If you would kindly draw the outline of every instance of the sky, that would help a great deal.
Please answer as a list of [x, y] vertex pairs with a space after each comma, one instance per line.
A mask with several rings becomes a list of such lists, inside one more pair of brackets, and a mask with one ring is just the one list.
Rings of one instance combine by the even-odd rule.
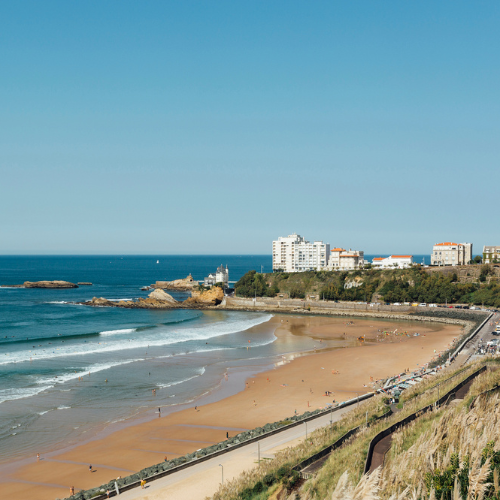
[[271, 254], [272, 240], [295, 232], [307, 238], [375, 254], [405, 253], [430, 254], [434, 243], [444, 241], [473, 242], [475, 255], [486, 245], [500, 245], [498, 211], [500, 140], [500, 3], [496, 1], [343, 2], [249, 1], [105, 1], [69, 2], [65, 1], [0, 2], [0, 254]]

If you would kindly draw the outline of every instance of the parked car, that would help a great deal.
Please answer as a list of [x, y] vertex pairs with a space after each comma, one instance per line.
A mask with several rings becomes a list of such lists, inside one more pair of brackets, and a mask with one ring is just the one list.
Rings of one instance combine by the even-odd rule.
[[398, 302], [394, 303], [391, 305], [397, 306], [401, 306], [402, 304]]
[[433, 303], [431, 305], [430, 303], [428, 307], [437, 307], [437, 304]]
[[427, 307], [427, 304], [425, 303], [421, 303], [417, 305], [420, 307]]

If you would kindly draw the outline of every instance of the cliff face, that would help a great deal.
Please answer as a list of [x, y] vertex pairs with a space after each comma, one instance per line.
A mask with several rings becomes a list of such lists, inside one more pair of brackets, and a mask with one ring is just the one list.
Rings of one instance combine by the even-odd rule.
[[192, 306], [201, 305], [217, 305], [221, 303], [224, 297], [224, 293], [222, 289], [218, 286], [214, 286], [208, 290], [201, 292], [197, 290], [192, 290], [192, 296], [183, 302], [187, 305], [194, 305]]
[[170, 281], [157, 281], [155, 284], [151, 285], [151, 288], [160, 289], [165, 289], [178, 290], [189, 291], [193, 289], [193, 287], [198, 285], [198, 282], [194, 280], [190, 273], [186, 278]]

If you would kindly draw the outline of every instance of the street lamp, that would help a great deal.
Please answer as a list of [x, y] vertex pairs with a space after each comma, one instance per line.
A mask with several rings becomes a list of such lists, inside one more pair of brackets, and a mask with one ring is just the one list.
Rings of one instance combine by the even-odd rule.
[[222, 474], [221, 481], [221, 485], [223, 484], [224, 478], [223, 469], [223, 465], [221, 464], [218, 465], [222, 468], [221, 472]]
[[307, 422], [305, 422], [306, 434], [305, 432], [306, 441], [307, 439]]

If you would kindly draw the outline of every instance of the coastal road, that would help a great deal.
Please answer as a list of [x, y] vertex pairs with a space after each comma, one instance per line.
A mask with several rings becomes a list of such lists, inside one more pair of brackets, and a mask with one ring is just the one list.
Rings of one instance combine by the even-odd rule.
[[[150, 500], [168, 499], [173, 500], [202, 500], [213, 495], [218, 489], [224, 474], [224, 483], [237, 477], [243, 472], [257, 466], [258, 458], [258, 444], [255, 442], [177, 472], [147, 484], [145, 489], [136, 488], [123, 493], [118, 498], [122, 500], [131, 500], [135, 499]], [[295, 446], [306, 438], [306, 423], [259, 440], [261, 459], [272, 458], [279, 451], [289, 446]], [[344, 414], [352, 409], [355, 405], [352, 405], [322, 416], [307, 422], [307, 434], [319, 428], [330, 425], [330, 418], [334, 422], [338, 421]]]
[[[459, 365], [463, 364], [472, 356], [473, 356], [481, 340], [484, 342], [497, 338], [491, 333], [495, 330], [496, 322], [500, 321], [500, 313], [494, 313], [492, 316], [474, 337], [474, 339], [467, 344], [459, 355], [458, 355], [454, 364]], [[489, 324], [493, 322], [493, 326]]]

